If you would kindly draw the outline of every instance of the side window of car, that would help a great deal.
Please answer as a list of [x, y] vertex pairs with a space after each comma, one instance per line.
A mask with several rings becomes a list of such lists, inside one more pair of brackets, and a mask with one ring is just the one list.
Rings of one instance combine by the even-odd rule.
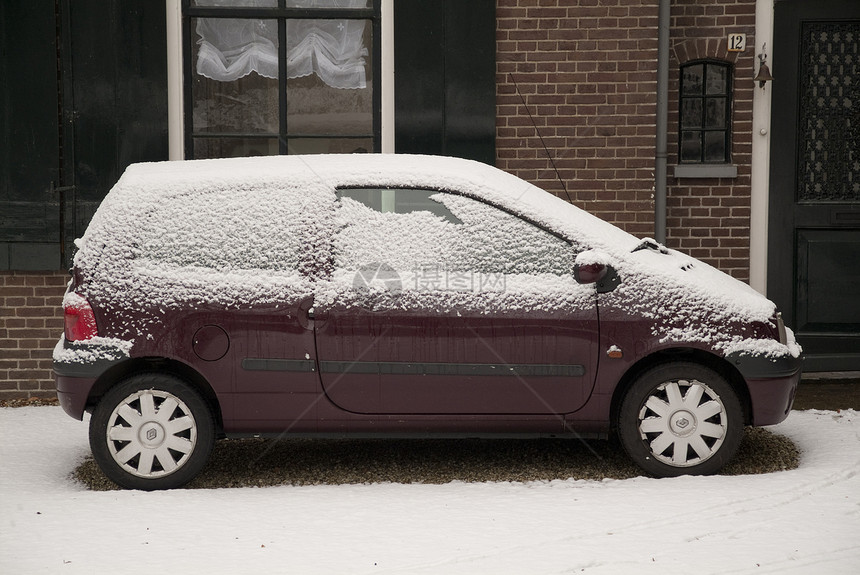
[[303, 206], [299, 203], [284, 202], [282, 193], [275, 189], [222, 191], [210, 190], [175, 198], [150, 207], [149, 212], [137, 234], [137, 257], [158, 263], [184, 267], [208, 268], [222, 271], [235, 270], [261, 270], [286, 271], [298, 269], [303, 242], [307, 241], [300, 228]]
[[568, 242], [512, 214], [468, 197], [433, 190], [360, 188], [338, 190], [339, 207], [337, 220], [340, 227], [335, 242], [335, 266], [342, 269], [354, 269], [373, 264], [384, 264], [396, 270], [409, 271], [434, 269], [440, 272], [473, 272], [483, 274], [543, 274], [566, 275], [572, 273], [575, 251]]

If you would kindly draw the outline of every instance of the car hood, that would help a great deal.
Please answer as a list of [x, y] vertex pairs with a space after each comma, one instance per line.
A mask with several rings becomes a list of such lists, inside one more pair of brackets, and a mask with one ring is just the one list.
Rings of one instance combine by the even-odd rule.
[[647, 240], [628, 253], [608, 255], [597, 252], [581, 254], [580, 263], [591, 258], [607, 258], [620, 277], [618, 288], [600, 298], [604, 310], [616, 310], [653, 320], [651, 330], [662, 344], [695, 344], [725, 355], [735, 352], [772, 356], [799, 355], [801, 351], [789, 329], [786, 341], [780, 343], [776, 305], [745, 283], [705, 263], [675, 250], [665, 248], [652, 240]]

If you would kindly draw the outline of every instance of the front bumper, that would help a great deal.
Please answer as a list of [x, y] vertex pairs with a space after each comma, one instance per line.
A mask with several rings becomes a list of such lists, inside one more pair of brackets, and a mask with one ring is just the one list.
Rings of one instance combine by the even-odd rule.
[[791, 409], [802, 372], [802, 356], [787, 355], [775, 357], [747, 354], [739, 352], [727, 355], [726, 359], [732, 363], [746, 380], [751, 402], [751, 424], [757, 426], [773, 425], [785, 420]]

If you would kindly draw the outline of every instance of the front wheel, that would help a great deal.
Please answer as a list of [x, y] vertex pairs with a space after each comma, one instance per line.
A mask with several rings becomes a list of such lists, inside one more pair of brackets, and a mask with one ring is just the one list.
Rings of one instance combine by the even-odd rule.
[[717, 373], [700, 365], [691, 363], [672, 363], [658, 366], [644, 373], [632, 385], [622, 401], [617, 428], [621, 442], [632, 460], [647, 472], [658, 477], [713, 474], [720, 470], [736, 453], [743, 434], [743, 413], [737, 394], [729, 383]]
[[106, 476], [122, 487], [143, 490], [170, 489], [182, 486], [199, 473], [208, 459], [214, 443], [214, 424], [209, 406], [196, 390], [182, 380], [164, 374], [143, 374], [129, 378], [107, 392], [95, 408], [90, 423], [90, 444], [94, 458]]

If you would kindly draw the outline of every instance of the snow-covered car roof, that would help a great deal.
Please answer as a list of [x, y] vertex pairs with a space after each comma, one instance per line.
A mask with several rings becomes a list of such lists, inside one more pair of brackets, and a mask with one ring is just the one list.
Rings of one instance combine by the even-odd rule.
[[108, 197], [106, 203], [117, 197], [126, 202], [159, 201], [164, 198], [203, 189], [230, 191], [252, 189], [283, 188], [286, 194], [291, 188], [304, 191], [350, 187], [396, 187], [429, 189], [459, 193], [488, 202], [516, 214], [525, 216], [541, 226], [573, 240], [589, 239], [591, 244], [608, 251], [629, 251], [639, 242], [635, 237], [573, 205], [529, 183], [503, 171], [479, 162], [452, 157], [392, 154], [359, 154], [277, 156], [131, 164]]

